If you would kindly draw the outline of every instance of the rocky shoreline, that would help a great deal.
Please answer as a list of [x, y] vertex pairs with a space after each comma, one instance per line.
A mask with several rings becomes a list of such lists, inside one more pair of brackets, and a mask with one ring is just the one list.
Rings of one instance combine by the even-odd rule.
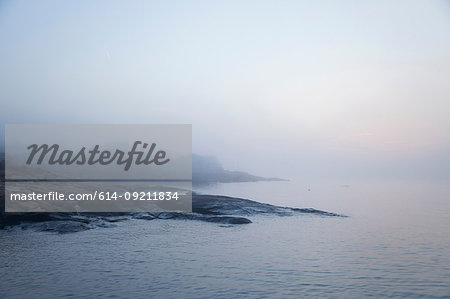
[[112, 227], [116, 225], [115, 223], [132, 219], [153, 220], [165, 220], [169, 219], [188, 220], [194, 220], [229, 225], [248, 224], [253, 222], [245, 217], [263, 214], [277, 216], [290, 216], [302, 214], [309, 214], [328, 217], [347, 217], [342, 215], [309, 208], [298, 208], [282, 207], [258, 202], [246, 199], [225, 196], [211, 195], [193, 194], [193, 213], [173, 212], [162, 212], [152, 213], [148, 212], [130, 213], [41, 213], [15, 214], [0, 214], [0, 229], [10, 229], [14, 228], [31, 229], [37, 231], [46, 231], [60, 233], [66, 233], [82, 231], [92, 229], [99, 227]]

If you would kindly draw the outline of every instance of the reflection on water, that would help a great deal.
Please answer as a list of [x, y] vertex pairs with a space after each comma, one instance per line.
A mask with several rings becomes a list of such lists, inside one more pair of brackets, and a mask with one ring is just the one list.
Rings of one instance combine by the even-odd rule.
[[285, 297], [314, 296], [329, 297], [398, 296], [411, 298], [423, 296], [428, 298], [450, 296], [450, 184], [414, 182], [312, 182], [292, 181], [226, 184], [197, 188], [202, 192], [240, 196], [264, 202], [295, 207], [311, 207], [349, 215], [349, 218], [331, 218], [307, 215], [289, 217], [251, 216], [252, 224], [226, 227], [217, 224], [183, 220], [153, 221], [133, 220], [119, 223], [117, 227], [91, 230], [72, 234], [39, 233], [28, 230], [0, 231], [0, 290], [4, 298], [25, 297], [32, 298], [109, 296], [115, 294], [117, 298], [158, 296], [174, 298], [247, 297]]

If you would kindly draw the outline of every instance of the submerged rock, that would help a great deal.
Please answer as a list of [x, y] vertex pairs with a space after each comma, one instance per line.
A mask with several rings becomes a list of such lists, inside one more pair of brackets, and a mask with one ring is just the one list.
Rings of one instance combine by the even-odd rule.
[[232, 225], [235, 224], [245, 224], [252, 223], [252, 221], [242, 216], [249, 216], [261, 214], [280, 216], [290, 216], [303, 213], [321, 216], [342, 217], [346, 217], [341, 215], [324, 211], [308, 208], [298, 208], [282, 207], [258, 202], [246, 199], [225, 196], [211, 195], [202, 195], [193, 193], [192, 202], [192, 213], [181, 212], [115, 213], [38, 213], [16, 214], [0, 214], [0, 228], [9, 227], [19, 227], [23, 229], [32, 229], [38, 231], [48, 231], [62, 233], [66, 233], [82, 231], [98, 227], [108, 227], [115, 226], [115, 222], [125, 221], [131, 219], [152, 220], [156, 219], [165, 220], [170, 219], [193, 220]]

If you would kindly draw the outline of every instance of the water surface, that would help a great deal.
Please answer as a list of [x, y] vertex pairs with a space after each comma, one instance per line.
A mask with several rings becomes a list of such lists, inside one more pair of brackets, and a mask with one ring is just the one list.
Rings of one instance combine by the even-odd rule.
[[3, 298], [101, 297], [114, 298], [144, 298], [160, 296], [166, 298], [225, 298], [246, 297], [269, 298], [277, 297], [296, 298], [300, 296], [358, 298], [371, 296], [419, 298], [450, 297], [450, 184], [433, 182], [399, 181], [380, 182], [376, 181], [340, 182], [340, 181], [316, 182], [296, 181], [222, 184], [196, 188], [200, 192], [238, 196], [269, 203], [297, 207], [311, 207], [351, 216], [347, 218], [322, 217], [315, 215], [302, 215], [289, 217], [263, 216], [250, 217], [252, 224], [229, 226], [196, 221], [174, 220], [132, 220], [119, 223], [115, 228], [102, 228], [70, 234], [47, 233], [16, 229], [0, 231], [0, 289]]

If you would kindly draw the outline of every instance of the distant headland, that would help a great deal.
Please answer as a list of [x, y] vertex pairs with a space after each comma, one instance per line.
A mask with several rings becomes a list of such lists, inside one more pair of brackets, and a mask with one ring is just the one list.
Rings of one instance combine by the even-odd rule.
[[192, 180], [194, 185], [221, 183], [246, 182], [269, 181], [286, 181], [286, 179], [276, 178], [269, 178], [253, 175], [246, 172], [238, 171], [234, 171], [226, 170], [215, 157], [211, 156], [206, 156], [194, 154], [192, 156]]

